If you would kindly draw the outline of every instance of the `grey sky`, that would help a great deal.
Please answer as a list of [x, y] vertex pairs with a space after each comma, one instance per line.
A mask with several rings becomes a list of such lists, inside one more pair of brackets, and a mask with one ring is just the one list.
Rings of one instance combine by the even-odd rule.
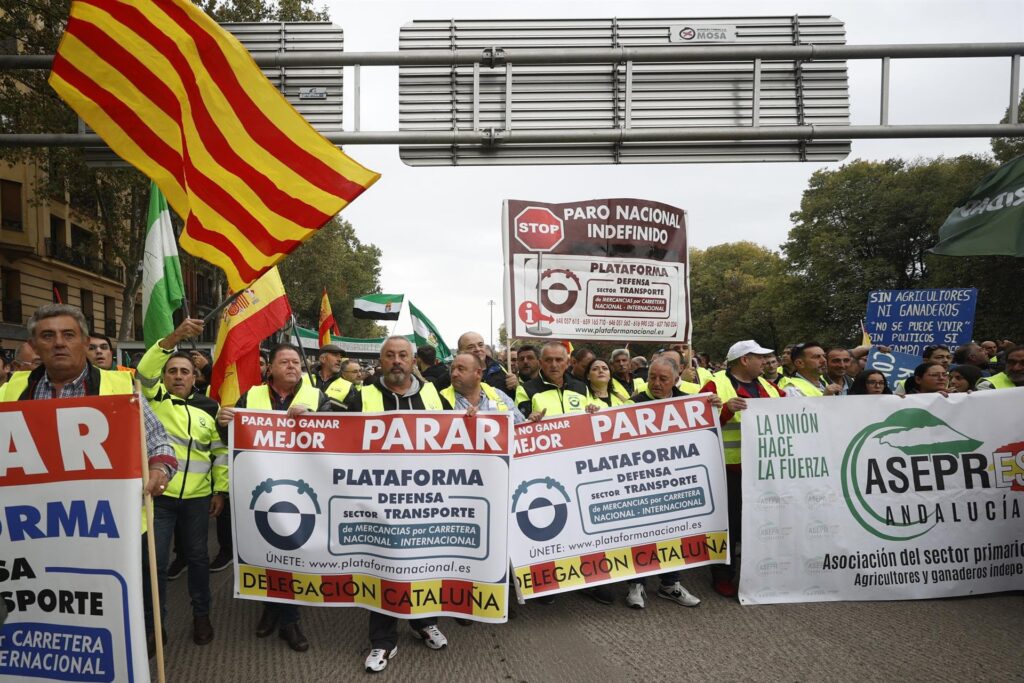
[[[385, 292], [404, 293], [431, 318], [451, 345], [464, 330], [477, 330], [489, 341], [489, 299], [495, 300], [494, 328], [504, 319], [502, 307], [501, 201], [506, 198], [559, 202], [605, 197], [635, 197], [665, 202], [688, 210], [691, 245], [701, 248], [729, 241], [750, 240], [776, 249], [784, 241], [810, 175], [819, 168], [837, 168], [839, 164], [784, 163], [506, 167], [412, 168], [400, 162], [397, 146], [347, 146], [346, 151], [363, 164], [383, 174], [380, 181], [343, 213], [362, 239], [383, 249], [382, 287]], [[1019, 0], [891, 0], [718, 2], [580, 1], [550, 0], [542, 2], [502, 0], [392, 2], [384, 0], [334, 0], [327, 3], [333, 22], [344, 28], [346, 51], [397, 50], [400, 25], [415, 19], [670, 17], [681, 18], [829, 14], [845, 22], [848, 44], [967, 42], [1024, 42], [1024, 3]], [[891, 74], [890, 124], [997, 122], [1009, 99], [1009, 58], [994, 59], [894, 61]], [[987, 139], [854, 141], [850, 159], [914, 158], [989, 152]], [[398, 130], [397, 67], [363, 68], [361, 117], [363, 130]], [[876, 60], [849, 62], [852, 124], [878, 123], [880, 63]], [[398, 323], [397, 332], [411, 332], [407, 312]], [[346, 95], [346, 121], [352, 122], [350, 91]]]

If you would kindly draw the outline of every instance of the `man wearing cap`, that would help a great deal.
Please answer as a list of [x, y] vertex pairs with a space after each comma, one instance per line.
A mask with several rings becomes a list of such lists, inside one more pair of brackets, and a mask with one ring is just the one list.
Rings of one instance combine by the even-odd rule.
[[321, 390], [330, 399], [334, 410], [339, 411], [347, 410], [351, 404], [351, 396], [353, 388], [353, 383], [344, 377], [342, 371], [344, 351], [334, 343], [321, 346], [318, 371], [311, 376], [313, 386]]
[[730, 565], [712, 565], [712, 587], [718, 594], [728, 597], [736, 596], [735, 573], [735, 549], [740, 540], [742, 504], [741, 448], [741, 433], [740, 426], [741, 412], [747, 408], [749, 400], [761, 398], [778, 398], [786, 395], [784, 391], [763, 377], [765, 355], [774, 354], [772, 349], [763, 348], [755, 340], [745, 340], [733, 344], [728, 351], [726, 358], [727, 368], [714, 374], [701, 391], [716, 394], [722, 401], [720, 417], [725, 458], [728, 505], [730, 552]]

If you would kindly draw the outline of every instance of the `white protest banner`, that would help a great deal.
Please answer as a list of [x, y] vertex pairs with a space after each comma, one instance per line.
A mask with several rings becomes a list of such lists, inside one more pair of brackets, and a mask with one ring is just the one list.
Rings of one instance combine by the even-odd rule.
[[454, 616], [489, 622], [507, 621], [507, 498], [512, 419], [507, 415], [481, 415], [471, 418], [455, 413], [399, 411], [380, 414], [310, 414], [291, 419], [282, 413], [237, 411], [231, 430], [231, 495], [236, 558], [235, 597], [324, 606], [361, 607], [401, 617]]
[[743, 516], [740, 600], [745, 604], [842, 600], [884, 600], [929, 598], [1024, 589], [1024, 420], [1024, 388], [950, 395], [820, 397], [751, 402], [742, 420], [743, 476]]
[[503, 243], [505, 259], [505, 316], [511, 323], [510, 337], [540, 338], [655, 341], [688, 340], [690, 336], [690, 306], [686, 216], [684, 210], [662, 203], [636, 199], [600, 199], [560, 204], [515, 200], [503, 202]]
[[706, 395], [632, 405], [522, 424], [516, 427], [516, 453], [511, 468], [512, 495], [509, 552], [519, 594], [525, 599], [675, 570], [728, 561], [728, 527], [724, 463], [716, 413]]
[[142, 459], [139, 404], [133, 395], [0, 403], [0, 561], [0, 596], [10, 613], [0, 631], [0, 681], [37, 680], [95, 682], [150, 680], [143, 619], [141, 547]]

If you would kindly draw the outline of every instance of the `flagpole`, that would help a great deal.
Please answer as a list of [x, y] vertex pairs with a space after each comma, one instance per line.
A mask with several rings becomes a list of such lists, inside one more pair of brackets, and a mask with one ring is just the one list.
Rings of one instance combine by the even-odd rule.
[[302, 359], [306, 374], [313, 383], [313, 374], [304, 348], [302, 344], [302, 340], [299, 334], [298, 330], [296, 317], [292, 314], [291, 321], [292, 332], [296, 338], [297, 344], [300, 350], [300, 355]]
[[238, 298], [246, 289], [241, 289], [230, 295], [221, 302], [209, 313], [202, 319], [203, 325], [207, 324], [218, 316], [224, 309]]
[[142, 460], [142, 476], [144, 513], [147, 526], [147, 555], [149, 570], [149, 576], [155, 644], [156, 667], [158, 683], [166, 683], [163, 645], [163, 627], [160, 606], [158, 576], [155, 543], [154, 505], [152, 496], [147, 490], [149, 479], [149, 467], [146, 441], [144, 416], [141, 404], [142, 398], [140, 381], [136, 378], [134, 389], [134, 400], [140, 402], [139, 416]]

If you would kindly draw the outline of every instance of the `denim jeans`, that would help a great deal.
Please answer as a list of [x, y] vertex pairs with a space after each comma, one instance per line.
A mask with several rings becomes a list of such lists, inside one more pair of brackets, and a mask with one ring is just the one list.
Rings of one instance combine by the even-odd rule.
[[[206, 616], [210, 613], [209, 559], [207, 550], [210, 496], [186, 499], [168, 496], [159, 496], [154, 499], [154, 522], [152, 532], [155, 536], [158, 588], [162, 620], [167, 616], [166, 594], [167, 572], [172, 541], [176, 526], [180, 529], [179, 542], [183, 544], [178, 552], [184, 552], [188, 567], [188, 587], [194, 616]], [[144, 570], [143, 591], [145, 619], [147, 631], [153, 631], [153, 626], [147, 541], [143, 536], [143, 566]]]

